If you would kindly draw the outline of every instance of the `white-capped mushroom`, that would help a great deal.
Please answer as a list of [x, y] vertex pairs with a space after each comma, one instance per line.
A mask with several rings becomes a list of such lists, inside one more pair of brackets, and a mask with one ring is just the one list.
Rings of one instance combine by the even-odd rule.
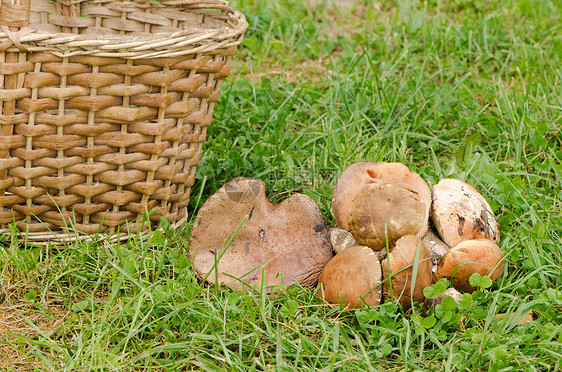
[[496, 220], [489, 204], [475, 188], [465, 182], [455, 179], [442, 179], [433, 189], [431, 213], [432, 219], [436, 229], [442, 240], [450, 247], [455, 246], [464, 240], [483, 239], [487, 239], [499, 242], [499, 225]]

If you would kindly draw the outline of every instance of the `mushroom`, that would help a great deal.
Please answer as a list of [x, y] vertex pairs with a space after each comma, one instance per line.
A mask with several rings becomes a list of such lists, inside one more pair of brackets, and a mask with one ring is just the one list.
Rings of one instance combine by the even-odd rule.
[[[330, 237], [330, 241], [332, 246], [333, 251], [337, 254], [350, 247], [359, 245], [350, 232], [342, 229], [336, 228], [330, 228], [328, 232]], [[386, 257], [386, 250], [383, 250], [378, 251], [374, 251], [380, 261]]]
[[458, 304], [462, 299], [462, 294], [458, 290], [453, 287], [448, 288], [436, 298], [429, 298], [425, 299], [423, 311], [424, 309], [424, 315], [428, 309], [434, 309], [437, 305], [441, 304], [445, 297], [451, 297]]
[[492, 281], [496, 280], [503, 274], [504, 266], [503, 253], [497, 244], [491, 240], [483, 239], [467, 240], [463, 241], [449, 250], [441, 260], [438, 265], [437, 269], [433, 274], [433, 281], [435, 282], [442, 278], [452, 279], [453, 287], [466, 292], [472, 292], [477, 289], [470, 284], [469, 279], [472, 274], [477, 273], [483, 276], [489, 275]]
[[351, 232], [359, 244], [367, 246], [376, 251], [383, 250], [388, 242], [390, 248], [398, 239], [405, 235], [415, 235], [427, 224], [426, 215], [426, 206], [422, 198], [415, 192], [401, 185], [395, 184], [370, 184], [363, 187], [356, 195], [349, 209], [348, 219]]
[[[423, 289], [431, 284], [432, 280], [431, 273], [431, 263], [427, 249], [424, 244], [418, 237], [411, 235], [407, 235], [398, 240], [386, 259], [381, 262], [383, 277], [385, 279], [383, 283], [383, 291], [385, 299], [391, 299], [392, 297], [399, 299], [404, 309], [409, 309], [412, 302], [423, 302], [424, 298]], [[418, 255], [416, 276], [414, 286], [412, 287], [414, 265], [416, 258], [416, 254]], [[391, 280], [387, 280], [390, 276]]]
[[320, 285], [316, 294], [321, 297], [327, 302], [331, 304], [340, 304], [344, 307], [355, 308], [367, 305], [374, 306], [380, 304], [381, 294], [380, 281], [381, 283], [381, 266], [377, 256], [370, 248], [362, 246], [355, 246], [346, 249], [335, 256], [328, 262], [320, 276], [319, 281]]
[[350, 232], [342, 229], [334, 228], [330, 228], [328, 232], [330, 237], [330, 241], [332, 246], [333, 251], [337, 254], [350, 247], [357, 246], [358, 244]]
[[433, 189], [433, 198], [431, 212], [431, 216], [436, 229], [442, 240], [450, 247], [455, 246], [464, 240], [482, 239], [488, 239], [499, 242], [499, 225], [495, 219], [493, 212], [489, 204], [475, 188], [465, 182], [455, 179], [442, 179]]
[[[339, 177], [334, 188], [332, 200], [333, 212], [336, 223], [338, 227], [345, 230], [349, 230], [348, 219], [348, 212], [355, 196], [365, 185], [376, 183], [377, 184], [383, 184], [390, 183], [404, 185], [419, 194], [420, 198], [425, 202], [426, 212], [425, 220], [428, 221], [431, 202], [431, 192], [426, 182], [416, 173], [408, 169], [406, 165], [399, 163], [373, 162], [360, 161], [352, 164], [345, 168]], [[420, 237], [424, 235], [427, 229], [427, 223], [419, 232], [418, 235]]]
[[277, 205], [270, 203], [265, 194], [265, 183], [259, 179], [247, 178], [237, 178], [224, 185], [204, 203], [197, 214], [189, 242], [189, 248], [194, 270], [198, 277], [211, 283], [220, 282], [237, 289], [253, 285], [261, 285], [263, 279], [267, 286], [289, 285], [295, 281], [304, 286], [312, 286], [316, 284], [320, 273], [332, 256], [329, 238], [322, 215], [316, 203], [308, 196], [297, 194], [290, 197]]
[[422, 239], [428, 250], [428, 252], [432, 261], [432, 272], [435, 272], [438, 264], [442, 257], [448, 252], [450, 248], [430, 229], [429, 229]]

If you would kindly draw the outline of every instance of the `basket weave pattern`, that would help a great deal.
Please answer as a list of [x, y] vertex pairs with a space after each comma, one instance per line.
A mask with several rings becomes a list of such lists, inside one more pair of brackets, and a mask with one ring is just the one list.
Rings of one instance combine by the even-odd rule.
[[[143, 1], [32, 1], [30, 13], [4, 0], [0, 9], [0, 91], [0, 229], [6, 229], [12, 221], [32, 239], [40, 240], [55, 236], [61, 239], [68, 237], [67, 227], [73, 225], [82, 233], [113, 232], [125, 225], [121, 237], [143, 228], [141, 219], [148, 215], [155, 224], [163, 217], [174, 223], [182, 223], [187, 217], [187, 206], [207, 128], [211, 123], [214, 104], [218, 100], [221, 83], [229, 74], [230, 62], [247, 26], [243, 16], [229, 7], [225, 1], [164, 1], [160, 4]], [[31, 15], [29, 27], [18, 20], [22, 13]], [[20, 27], [7, 27], [6, 17], [14, 18], [8, 25]]]

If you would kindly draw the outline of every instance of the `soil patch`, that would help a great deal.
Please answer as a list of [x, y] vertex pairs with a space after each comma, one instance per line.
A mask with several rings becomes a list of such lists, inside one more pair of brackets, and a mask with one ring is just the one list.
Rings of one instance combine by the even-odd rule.
[[313, 7], [320, 5], [325, 3], [327, 6], [340, 8], [341, 9], [350, 9], [354, 6], [360, 2], [361, 1], [355, 0], [307, 0], [308, 3]]
[[21, 339], [34, 339], [40, 334], [44, 333], [50, 335], [58, 330], [68, 316], [69, 313], [66, 308], [61, 299], [49, 299], [48, 301], [36, 304], [15, 299], [5, 298], [0, 305], [0, 366], [11, 371], [27, 371], [37, 369], [42, 369], [45, 367], [39, 358], [34, 356], [35, 352], [28, 342]]

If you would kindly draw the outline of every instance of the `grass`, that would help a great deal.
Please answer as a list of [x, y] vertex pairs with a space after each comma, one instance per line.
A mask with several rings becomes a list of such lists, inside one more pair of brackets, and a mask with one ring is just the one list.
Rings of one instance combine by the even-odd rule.
[[[310, 289], [293, 286], [268, 297], [263, 290], [240, 293], [204, 285], [195, 278], [187, 254], [189, 228], [154, 233], [147, 242], [134, 238], [120, 245], [103, 241], [75, 244], [63, 250], [29, 247], [11, 240], [0, 249], [0, 365], [7, 370], [386, 370], [558, 370], [562, 354], [562, 155], [560, 130], [562, 126], [562, 4], [557, 0], [507, 0], [499, 3], [480, 0], [392, 0], [381, 2], [355, 1], [352, 8], [330, 6], [328, 2], [239, 0], [230, 2], [247, 15], [251, 26], [238, 53], [232, 75], [224, 85], [190, 202], [192, 214], [223, 183], [237, 176], [260, 177], [267, 183], [271, 199], [277, 202], [296, 192], [307, 194], [319, 204], [328, 225], [332, 225], [331, 190], [342, 168], [357, 160], [400, 161], [419, 173], [432, 186], [445, 176], [462, 179], [477, 187], [491, 204], [499, 220], [507, 268], [504, 276], [489, 288], [485, 285], [458, 305], [425, 314], [418, 307], [406, 315], [392, 303], [352, 312], [324, 306]], [[535, 320], [518, 326], [517, 322], [531, 309]], [[495, 319], [497, 313], [506, 313], [513, 318]]]

